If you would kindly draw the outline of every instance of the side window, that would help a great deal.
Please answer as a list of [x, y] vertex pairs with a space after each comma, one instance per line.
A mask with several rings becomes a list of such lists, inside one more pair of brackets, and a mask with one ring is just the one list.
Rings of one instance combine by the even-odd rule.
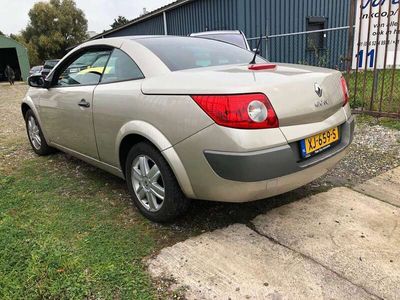
[[114, 49], [111, 55], [104, 72], [103, 76], [101, 80], [102, 83], [107, 83], [121, 81], [141, 79], [144, 77], [138, 66], [136, 64], [127, 54], [122, 51], [118, 49]]
[[95, 85], [98, 84], [105, 68], [105, 66], [111, 53], [111, 50], [102, 50], [100, 51], [92, 51], [84, 52], [71, 63], [62, 69], [58, 76], [57, 85], [60, 86], [91, 85]]

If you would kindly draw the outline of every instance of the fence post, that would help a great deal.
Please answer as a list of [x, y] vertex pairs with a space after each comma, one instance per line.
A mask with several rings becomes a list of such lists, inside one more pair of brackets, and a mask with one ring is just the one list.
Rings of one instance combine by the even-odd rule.
[[355, 14], [356, 2], [358, 0], [350, 0], [350, 5], [348, 23], [349, 27], [348, 36], [348, 45], [346, 63], [347, 61], [347, 66], [346, 71], [347, 69], [347, 75], [349, 76], [351, 71], [353, 55], [354, 35]]

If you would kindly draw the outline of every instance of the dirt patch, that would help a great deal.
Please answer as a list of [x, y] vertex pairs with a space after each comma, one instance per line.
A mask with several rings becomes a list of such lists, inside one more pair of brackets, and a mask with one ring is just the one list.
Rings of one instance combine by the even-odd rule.
[[1, 113], [0, 124], [0, 146], [3, 148], [5, 144], [12, 142], [17, 143], [17, 142], [21, 143], [22, 137], [25, 133], [25, 129], [20, 107], [22, 99], [23, 99], [28, 89], [28, 86], [21, 84], [17, 84], [13, 86], [5, 85], [0, 85], [0, 109]]
[[20, 106], [23, 99], [28, 89], [28, 85], [15, 83], [17, 84], [13, 86], [2, 84], [0, 86], [0, 110], [1, 114], [0, 121], [0, 172], [4, 172], [6, 174], [13, 171], [19, 165], [19, 161], [32, 158], [34, 156], [26, 139], [25, 123], [22, 117]]

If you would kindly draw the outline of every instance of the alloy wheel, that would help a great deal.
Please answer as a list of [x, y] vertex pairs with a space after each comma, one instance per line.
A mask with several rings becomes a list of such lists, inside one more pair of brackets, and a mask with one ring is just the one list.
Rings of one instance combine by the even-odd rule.
[[28, 132], [30, 140], [33, 146], [36, 150], [39, 150], [41, 146], [40, 130], [38, 125], [37, 124], [35, 119], [33, 116], [29, 116], [28, 121]]
[[149, 157], [145, 155], [138, 155], [134, 160], [132, 166], [131, 179], [133, 188], [136, 196], [139, 201], [145, 209], [151, 212], [156, 212], [160, 210], [164, 202], [165, 194], [165, 187], [161, 172], [159, 168], [155, 162]]

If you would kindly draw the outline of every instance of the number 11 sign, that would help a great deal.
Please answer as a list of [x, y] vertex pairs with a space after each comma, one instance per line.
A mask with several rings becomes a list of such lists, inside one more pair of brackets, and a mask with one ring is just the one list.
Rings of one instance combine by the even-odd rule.
[[372, 69], [376, 68], [379, 69], [395, 67], [400, 69], [400, 42], [399, 21], [400, 7], [399, 0], [358, 0], [357, 7], [354, 48], [352, 64], [352, 69]]

